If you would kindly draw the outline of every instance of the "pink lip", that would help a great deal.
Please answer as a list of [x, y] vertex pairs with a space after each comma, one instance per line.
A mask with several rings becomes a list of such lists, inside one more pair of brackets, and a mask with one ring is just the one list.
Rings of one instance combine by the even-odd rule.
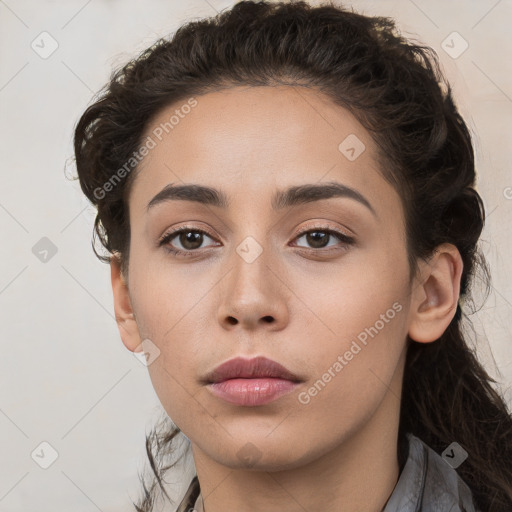
[[302, 379], [277, 362], [261, 356], [251, 359], [236, 357], [220, 365], [207, 375], [203, 381], [212, 393], [230, 403], [238, 405], [251, 406], [262, 405], [272, 401], [296, 388]]
[[249, 406], [256, 406], [268, 403], [293, 390], [299, 383], [288, 380], [279, 378], [252, 378], [250, 379], [239, 378], [225, 380], [221, 382], [208, 384], [207, 386], [212, 393], [228, 402], [236, 405]]
[[218, 366], [211, 372], [205, 376], [204, 381], [210, 383], [212, 382], [217, 383], [228, 379], [243, 378], [266, 377], [280, 378], [293, 381], [300, 381], [299, 377], [277, 362], [262, 356], [249, 359], [236, 357], [225, 362]]

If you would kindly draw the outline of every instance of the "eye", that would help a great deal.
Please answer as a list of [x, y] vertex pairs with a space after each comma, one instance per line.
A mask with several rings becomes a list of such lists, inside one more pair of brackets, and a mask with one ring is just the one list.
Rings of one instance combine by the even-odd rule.
[[[160, 239], [158, 243], [159, 246], [165, 246], [166, 250], [174, 254], [192, 256], [194, 251], [201, 249], [205, 237], [213, 240], [213, 238], [209, 236], [207, 232], [196, 228], [186, 227], [181, 228], [164, 234]], [[177, 239], [175, 243], [181, 244], [181, 247], [174, 246], [171, 242], [175, 238]]]
[[[343, 233], [326, 227], [316, 227], [313, 229], [309, 229], [300, 233], [295, 240], [299, 240], [305, 236], [306, 243], [310, 244], [309, 248], [318, 249], [323, 249], [329, 247], [339, 245], [335, 243], [330, 246], [328, 244], [334, 237], [341, 241], [343, 246], [349, 245], [354, 243], [354, 239]], [[304, 245], [298, 244], [299, 247], [308, 247], [308, 245]]]
[[[214, 240], [206, 231], [199, 229], [185, 226], [166, 233], [159, 239], [158, 246], [163, 246], [169, 252], [178, 256], [196, 256], [194, 253], [203, 248], [205, 237]], [[296, 247], [304, 247], [314, 250], [319, 250], [332, 247], [341, 246], [342, 248], [354, 243], [353, 238], [339, 231], [326, 227], [318, 226], [301, 232], [295, 237], [295, 241], [305, 237], [306, 245], [297, 244]], [[329, 244], [335, 238], [342, 244]], [[175, 243], [170, 243], [175, 239]], [[176, 247], [176, 243], [180, 245]]]

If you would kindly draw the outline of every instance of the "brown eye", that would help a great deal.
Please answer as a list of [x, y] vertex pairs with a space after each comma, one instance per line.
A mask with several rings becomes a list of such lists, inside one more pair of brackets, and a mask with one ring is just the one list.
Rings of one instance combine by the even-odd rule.
[[[299, 247], [308, 247], [314, 249], [322, 249], [333, 246], [340, 245], [347, 245], [353, 243], [353, 239], [342, 233], [331, 229], [318, 228], [312, 229], [303, 232], [295, 239], [305, 238], [307, 245], [298, 244]], [[341, 244], [337, 244], [335, 239], [341, 242]], [[333, 240], [333, 244], [328, 245], [331, 240]]]
[[330, 234], [324, 231], [313, 231], [306, 234], [306, 238], [307, 242], [315, 248], [322, 248], [326, 246], [331, 236]]
[[191, 250], [200, 248], [203, 242], [203, 233], [199, 232], [189, 231], [184, 231], [179, 234], [178, 237], [179, 242], [181, 243], [184, 249]]
[[185, 227], [166, 234], [160, 239], [159, 246], [163, 246], [171, 252], [181, 254], [188, 253], [192, 253], [202, 248], [202, 246], [205, 241], [205, 237], [214, 240], [206, 232], [198, 229], [193, 229]]

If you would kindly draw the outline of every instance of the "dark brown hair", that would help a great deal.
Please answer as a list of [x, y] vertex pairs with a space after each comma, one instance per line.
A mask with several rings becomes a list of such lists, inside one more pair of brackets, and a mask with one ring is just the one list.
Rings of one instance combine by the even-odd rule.
[[[330, 3], [312, 8], [304, 2], [275, 3], [243, 1], [214, 17], [182, 25], [170, 39], [162, 38], [136, 58], [112, 74], [111, 79], [77, 123], [74, 144], [78, 176], [82, 190], [98, 210], [93, 231], [110, 254], [118, 253], [127, 277], [130, 241], [127, 195], [138, 166], [122, 174], [124, 179], [112, 184], [112, 178], [143, 144], [142, 135], [153, 117], [166, 106], [191, 97], [237, 85], [254, 86], [294, 85], [312, 88], [327, 95], [335, 103], [349, 109], [370, 133], [379, 148], [383, 175], [400, 192], [406, 216], [407, 247], [412, 274], [419, 259], [429, 258], [441, 242], [453, 243], [462, 255], [461, 302], [451, 323], [442, 336], [433, 343], [421, 344], [409, 339], [403, 386], [399, 434], [399, 459], [403, 464], [403, 442], [406, 431], [414, 434], [439, 453], [456, 440], [470, 455], [457, 471], [472, 490], [477, 507], [486, 512], [512, 511], [512, 418], [504, 400], [490, 384], [495, 383], [476, 358], [462, 331], [471, 303], [470, 286], [479, 276], [489, 292], [489, 271], [477, 244], [486, 218], [483, 203], [475, 188], [474, 154], [470, 133], [453, 100], [451, 90], [440, 69], [436, 53], [429, 47], [402, 37], [390, 18], [360, 15]], [[140, 512], [153, 510], [157, 483], [167, 496], [161, 480], [170, 466], [162, 463], [172, 452], [171, 446], [180, 430], [174, 425], [169, 428], [164, 425], [162, 429], [155, 428], [146, 440], [148, 457], [155, 477], [149, 490], [143, 481], [144, 497], [136, 508]], [[192, 507], [200, 489], [196, 478], [184, 504]], [[104, 262], [111, 259], [96, 252], [93, 235], [93, 249]]]

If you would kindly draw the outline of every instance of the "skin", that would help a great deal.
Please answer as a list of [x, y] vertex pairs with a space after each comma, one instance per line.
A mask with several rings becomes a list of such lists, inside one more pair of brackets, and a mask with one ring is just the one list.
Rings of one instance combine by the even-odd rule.
[[[131, 234], [129, 272], [123, 277], [117, 257], [112, 259], [111, 272], [116, 318], [123, 343], [130, 351], [140, 351], [142, 340], [149, 338], [161, 353], [147, 368], [156, 392], [166, 412], [190, 440], [206, 512], [243, 511], [381, 511], [398, 480], [397, 443], [400, 400], [407, 335], [421, 344], [434, 341], [443, 333], [454, 316], [459, 295], [462, 262], [456, 247], [444, 243], [429, 261], [420, 261], [418, 274], [410, 281], [406, 250], [402, 201], [393, 187], [381, 175], [376, 146], [363, 126], [346, 110], [312, 89], [283, 86], [279, 87], [237, 87], [196, 97], [198, 104], [146, 157], [129, 195]], [[246, 407], [230, 404], [211, 394], [200, 380], [217, 365], [239, 355], [249, 357], [263, 355], [278, 362], [304, 379], [297, 390], [263, 406]], [[348, 196], [324, 199], [277, 211], [271, 210], [271, 195], [290, 186], [335, 181], [357, 190], [369, 201], [375, 212]], [[231, 202], [227, 209], [183, 200], [166, 201], [146, 210], [149, 201], [169, 183], [205, 185], [223, 190]], [[305, 405], [297, 396], [311, 388], [349, 348], [359, 333], [376, 323], [397, 301], [402, 308], [366, 345]], [[169, 228], [186, 226], [208, 231], [192, 258], [173, 256], [156, 242]], [[300, 232], [326, 227], [353, 236], [355, 243], [348, 246], [334, 236], [322, 238], [327, 248], [321, 248]], [[366, 150], [351, 162], [337, 148], [349, 134], [354, 134], [364, 143]], [[250, 264], [235, 250], [249, 235], [257, 241], [263, 252]], [[180, 105], [172, 105], [160, 112], [147, 129], [146, 136], [162, 122], [166, 122]], [[170, 243], [186, 251], [178, 235]]]

